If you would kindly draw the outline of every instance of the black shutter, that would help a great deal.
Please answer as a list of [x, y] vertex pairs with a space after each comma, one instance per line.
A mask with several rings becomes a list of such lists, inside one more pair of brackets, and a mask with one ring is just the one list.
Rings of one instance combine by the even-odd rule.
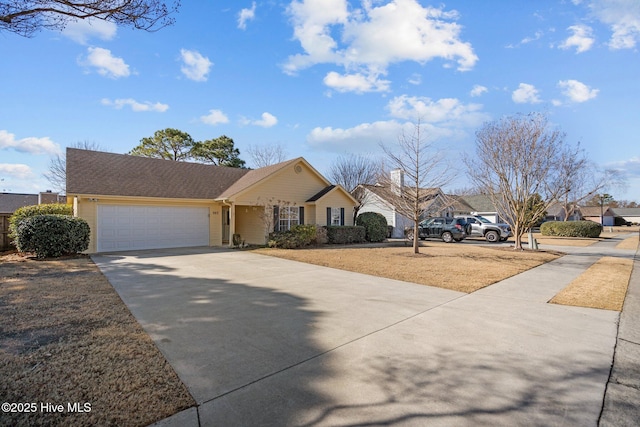
[[276, 204], [276, 206], [273, 206], [273, 210], [274, 222], [273, 231], [275, 232], [279, 231], [279, 208]]
[[304, 223], [304, 207], [300, 206], [302, 207], [299, 207], [299, 222], [302, 226]]
[[343, 226], [345, 225], [345, 210], [344, 208], [340, 208], [340, 225]]
[[331, 207], [327, 207], [326, 209], [326, 213], [327, 219], [326, 217], [327, 225], [327, 226], [331, 226], [332, 225], [331, 220], [331, 215], [332, 211]]

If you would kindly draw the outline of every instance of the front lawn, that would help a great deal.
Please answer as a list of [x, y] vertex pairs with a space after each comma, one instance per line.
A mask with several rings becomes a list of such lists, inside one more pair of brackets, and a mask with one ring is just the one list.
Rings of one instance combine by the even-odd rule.
[[337, 247], [327, 246], [320, 248], [288, 250], [282, 249], [261, 248], [254, 250], [259, 253], [319, 265], [393, 279], [433, 286], [469, 293], [559, 257], [561, 253], [550, 251], [514, 251], [513, 249], [461, 243], [449, 244], [429, 241], [422, 243], [421, 254], [414, 254], [412, 249], [399, 242], [399, 246], [369, 247]]
[[0, 415], [0, 426], [66, 425], [81, 426], [145, 426], [195, 404], [189, 393], [166, 360], [89, 257], [83, 256], [57, 260], [37, 261], [15, 255], [0, 256], [0, 401], [23, 405], [10, 408], [24, 413], [3, 411]]

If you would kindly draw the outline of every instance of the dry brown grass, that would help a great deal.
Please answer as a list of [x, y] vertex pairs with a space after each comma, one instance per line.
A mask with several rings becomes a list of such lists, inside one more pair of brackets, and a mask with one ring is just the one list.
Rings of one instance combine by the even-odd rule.
[[[131, 314], [110, 284], [88, 257], [38, 261], [12, 255], [0, 257], [0, 402], [37, 402], [38, 412], [31, 414], [4, 413], [0, 415], [0, 425], [67, 425], [82, 426], [99, 425], [144, 426], [194, 405], [193, 399], [168, 363]], [[41, 401], [64, 405], [65, 413], [55, 414], [39, 412]], [[67, 413], [67, 402], [91, 403], [91, 410], [87, 413]]]
[[552, 299], [548, 302], [552, 303], [575, 306], [621, 311], [623, 306], [628, 285], [633, 266], [633, 260], [611, 257], [603, 257], [572, 282]]
[[414, 254], [411, 247], [353, 247], [305, 249], [290, 250], [262, 248], [254, 251], [264, 254], [319, 265], [377, 276], [438, 287], [469, 293], [557, 258], [561, 255], [553, 252], [515, 251], [511, 249], [502, 249], [483, 246], [430, 242], [420, 248], [421, 254]]
[[621, 242], [617, 245], [616, 244], [616, 249], [631, 250], [637, 250], [640, 242], [640, 236], [634, 236], [627, 238]]
[[[601, 240], [597, 238], [582, 238], [570, 237], [548, 236], [544, 236], [539, 233], [533, 233], [533, 236], [537, 241], [540, 245], [566, 246], [577, 247], [586, 247], [595, 244]], [[523, 243], [526, 242], [528, 243], [528, 236], [526, 233], [523, 237]]]

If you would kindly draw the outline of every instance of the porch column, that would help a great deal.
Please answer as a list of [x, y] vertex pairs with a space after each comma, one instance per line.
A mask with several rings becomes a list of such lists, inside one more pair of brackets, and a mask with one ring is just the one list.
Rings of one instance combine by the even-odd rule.
[[229, 247], [233, 247], [233, 236], [235, 233], [235, 221], [236, 217], [235, 212], [235, 205], [233, 202], [229, 207]]

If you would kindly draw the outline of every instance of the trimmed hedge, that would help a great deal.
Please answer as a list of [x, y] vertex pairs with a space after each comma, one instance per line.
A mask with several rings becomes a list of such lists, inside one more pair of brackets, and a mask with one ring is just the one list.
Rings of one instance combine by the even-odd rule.
[[269, 235], [268, 246], [274, 248], [294, 249], [308, 246], [316, 242], [319, 234], [315, 225], [296, 225], [291, 228], [291, 230], [274, 232]]
[[361, 226], [326, 226], [328, 243], [333, 244], [337, 244], [360, 243], [365, 242], [365, 228]]
[[15, 239], [17, 235], [17, 228], [20, 221], [27, 218], [39, 215], [47, 215], [51, 214], [58, 215], [64, 215], [73, 216], [73, 208], [71, 205], [55, 203], [56, 204], [48, 204], [34, 205], [22, 207], [16, 210], [10, 218], [9, 221], [10, 238]]
[[602, 226], [596, 222], [590, 221], [550, 221], [542, 224], [540, 227], [541, 234], [544, 236], [580, 237], [595, 238], [599, 237], [602, 230]]
[[21, 252], [34, 252], [37, 258], [58, 257], [64, 255], [75, 254], [87, 250], [89, 245], [90, 228], [85, 220], [66, 215], [51, 214], [28, 217], [20, 221], [17, 227], [15, 242], [17, 249]]
[[369, 242], [381, 242], [385, 240], [387, 236], [387, 223], [386, 219], [382, 214], [374, 212], [365, 212], [356, 217], [356, 225], [365, 227], [365, 240]]

